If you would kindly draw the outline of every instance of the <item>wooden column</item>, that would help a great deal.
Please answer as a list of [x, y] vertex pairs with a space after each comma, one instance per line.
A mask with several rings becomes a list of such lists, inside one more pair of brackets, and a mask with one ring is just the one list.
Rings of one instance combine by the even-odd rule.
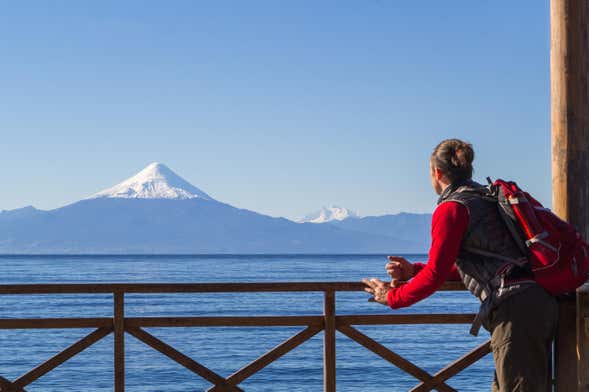
[[[553, 209], [562, 218], [574, 224], [587, 240], [589, 233], [589, 38], [588, 30], [589, 14], [589, 0], [551, 0], [550, 12], [551, 26], [551, 93]], [[578, 323], [575, 306], [569, 302], [562, 302], [560, 311], [561, 317], [556, 345], [557, 390], [560, 392], [581, 390], [578, 382], [587, 375], [578, 374], [577, 369], [585, 369], [578, 363], [589, 360], [589, 353], [586, 346], [581, 347], [577, 341], [577, 336], [582, 336], [577, 329]]]
[[324, 323], [325, 327], [324, 334], [324, 392], [336, 392], [336, 347], [335, 304], [335, 291], [326, 291], [324, 294]]
[[579, 382], [578, 391], [589, 392], [589, 308], [589, 284], [586, 284], [577, 290], [577, 349], [580, 357], [577, 364], [578, 378]]
[[575, 225], [586, 239], [589, 232], [589, 80], [589, 36], [588, 32], [589, 12], [589, 3], [585, 0], [551, 0], [551, 93], [552, 149], [553, 209], [561, 217]]
[[559, 324], [554, 346], [555, 350], [555, 370], [556, 392], [577, 392], [577, 369], [576, 342], [576, 305], [574, 297], [559, 300]]

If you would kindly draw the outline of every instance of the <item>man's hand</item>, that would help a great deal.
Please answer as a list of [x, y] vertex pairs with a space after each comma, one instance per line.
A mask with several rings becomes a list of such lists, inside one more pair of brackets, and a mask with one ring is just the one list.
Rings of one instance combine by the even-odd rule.
[[369, 301], [374, 301], [380, 303], [384, 305], [388, 305], [387, 296], [388, 292], [392, 289], [389, 285], [382, 281], [378, 279], [374, 278], [370, 279], [364, 278], [362, 281], [368, 286], [364, 290], [369, 293], [373, 295], [373, 298], [370, 298]]
[[414, 269], [413, 265], [409, 261], [402, 257], [398, 256], [387, 256], [389, 261], [386, 265], [386, 269], [387, 273], [391, 276], [392, 280], [390, 284], [392, 288], [393, 287], [398, 287], [400, 281], [405, 281], [411, 279], [414, 275]]

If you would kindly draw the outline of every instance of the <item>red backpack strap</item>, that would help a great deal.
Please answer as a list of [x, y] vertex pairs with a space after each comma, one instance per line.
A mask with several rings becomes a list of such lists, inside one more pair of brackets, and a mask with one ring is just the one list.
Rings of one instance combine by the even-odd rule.
[[487, 179], [490, 183], [488, 187], [490, 195], [497, 201], [499, 214], [504, 222], [522, 255], [527, 258], [529, 251], [522, 233], [518, 226], [517, 219], [515, 215], [508, 199], [508, 196], [513, 194], [515, 189], [518, 189], [516, 184], [512, 182], [506, 182], [500, 179], [492, 182], [488, 176]]

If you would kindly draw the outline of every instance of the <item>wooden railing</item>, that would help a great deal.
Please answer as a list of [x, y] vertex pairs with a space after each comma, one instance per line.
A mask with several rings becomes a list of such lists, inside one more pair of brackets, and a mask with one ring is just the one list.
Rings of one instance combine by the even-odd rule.
[[[0, 285], [0, 295], [21, 294], [88, 294], [109, 293], [113, 295], [113, 317], [81, 318], [0, 319], [0, 329], [33, 329], [96, 328], [91, 333], [30, 371], [11, 381], [0, 375], [0, 392], [22, 391], [33, 382], [108, 335], [114, 334], [114, 392], [123, 392], [125, 387], [125, 332], [211, 383], [210, 391], [241, 391], [239, 384], [320, 332], [324, 331], [324, 391], [331, 392], [336, 391], [336, 330], [417, 379], [418, 383], [411, 391], [428, 391], [434, 389], [441, 391], [455, 391], [445, 382], [490, 352], [490, 341], [482, 344], [433, 375], [353, 327], [359, 325], [428, 324], [455, 324], [472, 322], [475, 314], [408, 314], [370, 315], [336, 315], [336, 292], [363, 290], [364, 284], [357, 282], [310, 282], [290, 283], [214, 283], [180, 284], [67, 284], [15, 285]], [[323, 315], [293, 316], [203, 317], [125, 317], [125, 294], [134, 293], [215, 293], [220, 292], [323, 292], [324, 306]], [[206, 327], [235, 326], [263, 327], [286, 326], [300, 326], [304, 329], [228, 377], [222, 376], [149, 333], [143, 328], [152, 327]], [[465, 290], [461, 283], [446, 283], [442, 290]]]

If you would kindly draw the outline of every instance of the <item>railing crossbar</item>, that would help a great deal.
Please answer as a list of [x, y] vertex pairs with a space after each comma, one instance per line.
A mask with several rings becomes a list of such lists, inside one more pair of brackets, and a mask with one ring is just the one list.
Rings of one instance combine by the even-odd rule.
[[[236, 372], [227, 378], [227, 382], [232, 385], [236, 385], [242, 382], [286, 354], [302, 344], [320, 332], [324, 328], [315, 326], [309, 326], [309, 327], [298, 333], [275, 347], [271, 350]], [[210, 392], [219, 392], [218, 385], [208, 390]]]
[[420, 384], [411, 390], [411, 392], [424, 392], [429, 391], [441, 382], [443, 382], [459, 373], [485, 356], [491, 352], [490, 340], [489, 340], [450, 364], [434, 375], [434, 377]]
[[[227, 327], [314, 326], [321, 326], [324, 322], [324, 315], [302, 315], [300, 316], [215, 316], [209, 317], [205, 316], [191, 317], [124, 317], [125, 326], [146, 328], [159, 327]], [[411, 324], [470, 324], [474, 318], [475, 314], [394, 314], [392, 315], [351, 315], [335, 316], [336, 325], [388, 325]], [[0, 319], [0, 329], [63, 329], [96, 328], [104, 327], [113, 328], [113, 318], [101, 317], [103, 318], [30, 318]]]
[[[187, 369], [213, 384], [220, 384], [225, 386], [226, 381], [223, 377], [181, 352], [163, 341], [144, 330], [137, 327], [127, 327], [126, 331], [140, 341], [152, 348], [161, 353], [182, 366]], [[231, 390], [238, 391], [242, 390], [233, 386]]]
[[414, 313], [410, 314], [373, 315], [352, 315], [336, 316], [336, 325], [389, 325], [412, 324], [471, 324], [475, 318], [475, 314], [417, 314]]
[[[433, 376], [427, 372], [398, 354], [384, 346], [374, 340], [351, 326], [342, 326], [337, 327], [339, 331], [358, 343], [381, 357], [400, 369], [411, 375], [421, 381], [428, 381], [433, 379]], [[442, 392], [456, 392], [455, 390], [444, 383], [440, 383], [437, 387], [438, 390]]]
[[159, 317], [125, 318], [125, 325], [133, 327], [153, 328], [154, 327], [252, 327], [275, 326], [323, 326], [323, 316], [245, 316], [247, 317], [218, 316], [214, 317]]
[[17, 379], [11, 383], [19, 388], [23, 388], [57, 367], [94, 344], [112, 332], [112, 328], [101, 327], [78, 341], [56, 355]]

